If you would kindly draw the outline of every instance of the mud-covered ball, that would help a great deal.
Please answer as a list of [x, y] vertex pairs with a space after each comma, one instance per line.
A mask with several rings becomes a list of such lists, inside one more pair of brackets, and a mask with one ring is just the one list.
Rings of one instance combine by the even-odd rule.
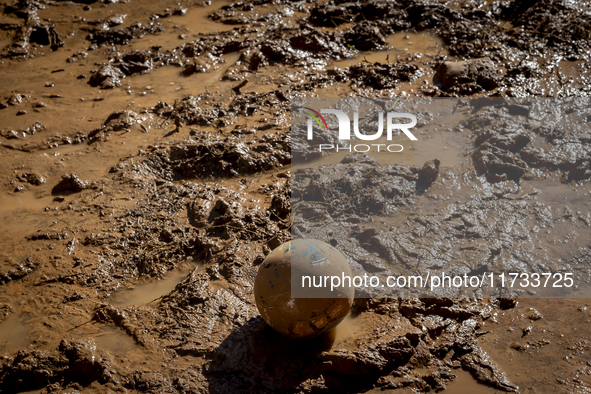
[[[346, 280], [335, 286], [343, 278], [352, 276], [350, 267], [344, 255], [329, 244], [320, 241], [308, 239], [298, 239], [286, 243], [278, 247], [269, 254], [260, 266], [255, 282], [254, 291], [257, 307], [266, 323], [281, 334], [293, 338], [312, 338], [329, 331], [336, 327], [349, 313], [354, 298], [354, 287]], [[292, 284], [294, 292], [292, 296]]]

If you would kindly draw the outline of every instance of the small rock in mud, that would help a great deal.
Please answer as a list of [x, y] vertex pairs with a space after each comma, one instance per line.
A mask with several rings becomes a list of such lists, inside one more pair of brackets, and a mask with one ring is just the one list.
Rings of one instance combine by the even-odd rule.
[[125, 78], [125, 74], [117, 68], [109, 64], [101, 66], [99, 69], [93, 71], [93, 74], [90, 78], [88, 83], [94, 87], [99, 87], [103, 89], [108, 89], [121, 86], [121, 79]]
[[439, 82], [442, 88], [447, 91], [455, 87], [459, 89], [461, 85], [472, 84], [476, 84], [482, 89], [487, 90], [491, 90], [498, 86], [497, 79], [497, 73], [493, 62], [488, 58], [481, 58], [455, 62], [447, 61], [442, 63], [437, 70], [435, 83]]
[[501, 310], [505, 310], [515, 308], [517, 304], [517, 300], [513, 298], [500, 298], [499, 301], [499, 307]]
[[40, 175], [33, 173], [22, 173], [17, 175], [17, 179], [22, 182], [26, 182], [33, 185], [37, 185], [37, 186], [45, 183], [46, 179]]
[[20, 104], [24, 101], [22, 100], [27, 97], [26, 95], [17, 93], [14, 93], [10, 95], [6, 102], [6, 105], [4, 105], [4, 109], [7, 106], [12, 106]]
[[417, 188], [422, 190], [427, 189], [437, 178], [439, 174], [440, 159], [436, 159], [425, 162], [423, 166], [420, 170], [418, 175]]
[[136, 113], [127, 109], [122, 111], [116, 111], [109, 115], [105, 121], [103, 126], [110, 128], [114, 131], [122, 130], [131, 126], [141, 120], [140, 116]]
[[0, 285], [7, 283], [11, 281], [20, 279], [24, 277], [38, 267], [38, 264], [31, 258], [33, 257], [29, 257], [22, 262], [21, 262], [17, 268], [4, 272], [0, 272]]
[[105, 140], [109, 132], [124, 130], [128, 129], [135, 124], [138, 124], [142, 122], [141, 116], [134, 112], [129, 110], [125, 110], [121, 111], [116, 111], [109, 115], [103, 124], [98, 128], [90, 132], [87, 136], [89, 145], [99, 140]]
[[209, 67], [206, 63], [201, 60], [196, 58], [193, 62], [186, 65], [181, 73], [185, 76], [189, 76], [195, 73], [203, 73], [208, 71]]
[[110, 27], [118, 26], [119, 25], [123, 24], [125, 19], [127, 15], [125, 14], [117, 14], [105, 20], [105, 23]]
[[59, 194], [64, 194], [75, 193], [80, 192], [88, 188], [88, 183], [79, 179], [75, 172], [70, 174], [65, 174], [62, 179], [52, 190], [52, 195]]
[[83, 51], [78, 51], [68, 57], [66, 61], [69, 63], [75, 63], [80, 61], [84, 59], [88, 56], [88, 53]]

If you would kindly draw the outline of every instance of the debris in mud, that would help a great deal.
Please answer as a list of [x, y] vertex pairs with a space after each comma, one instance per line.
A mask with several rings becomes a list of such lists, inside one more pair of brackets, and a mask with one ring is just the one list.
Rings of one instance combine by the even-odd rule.
[[28, 257], [23, 261], [19, 264], [17, 268], [4, 272], [0, 272], [0, 284], [5, 284], [13, 280], [17, 280], [22, 278], [37, 268], [38, 264], [34, 262], [33, 257]]
[[338, 43], [333, 39], [336, 38], [311, 26], [306, 24], [300, 24], [300, 34], [295, 35], [290, 38], [290, 43], [293, 49], [297, 49], [314, 52], [328, 52], [332, 50], [338, 50]]
[[514, 120], [508, 113], [495, 114], [489, 109], [472, 117], [466, 121], [466, 126], [475, 130], [475, 143], [477, 148], [472, 154], [475, 168], [486, 175], [489, 182], [497, 182], [505, 180], [517, 181], [527, 172], [528, 166], [526, 162], [522, 160], [520, 153], [533, 139], [532, 133]]
[[[2, 52], [2, 57], [23, 57], [34, 56], [39, 47], [47, 46], [53, 51], [63, 46], [63, 42], [55, 29], [54, 25], [49, 24], [39, 18], [35, 9], [31, 10], [26, 10], [24, 15], [25, 21], [14, 34], [11, 45], [5, 48]], [[16, 4], [22, 8], [18, 9], [9, 7], [8, 12], [5, 8], [5, 13], [19, 13], [26, 9], [26, 4]], [[34, 47], [32, 44], [36, 44]]]
[[0, 131], [0, 136], [1, 136], [7, 139], [18, 139], [23, 138], [34, 135], [38, 133], [46, 131], [46, 127], [37, 121], [36, 123], [31, 126], [26, 128], [27, 129], [17, 131], [13, 130], [4, 130]]
[[517, 301], [516, 299], [512, 298], [500, 298], [499, 301], [499, 308], [502, 310], [511, 309], [516, 307], [518, 302]]
[[137, 22], [126, 28], [120, 29], [97, 30], [87, 36], [87, 40], [92, 43], [88, 50], [92, 50], [104, 45], [126, 45], [133, 39], [141, 38], [148, 34], [155, 34], [163, 31], [163, 29], [159, 23], [152, 22], [145, 24]]
[[195, 73], [200, 73], [207, 72], [209, 68], [209, 66], [205, 63], [198, 59], [196, 59], [191, 63], [190, 63], [183, 68], [182, 74], [185, 76], [189, 76]]
[[462, 356], [461, 361], [464, 368], [468, 369], [477, 380], [493, 387], [508, 392], [516, 392], [520, 388], [511, 383], [504, 372], [501, 371], [491, 359], [489, 355], [481, 349], [477, 349], [477, 350]]
[[355, 2], [334, 2], [318, 3], [311, 11], [309, 19], [313, 23], [321, 26], [334, 27], [351, 22], [375, 21], [381, 28], [387, 30], [382, 34], [391, 34], [395, 31], [411, 28], [412, 24], [410, 20], [408, 11], [394, 2], [387, 2], [366, 0]]
[[440, 160], [438, 159], [427, 161], [418, 172], [417, 189], [425, 190], [438, 178], [439, 172]]
[[119, 59], [115, 63], [120, 70], [127, 76], [144, 73], [150, 70], [154, 67], [154, 59], [155, 55], [150, 51], [141, 51], [137, 50], [124, 55]]
[[8, 304], [4, 304], [0, 303], [0, 323], [4, 322], [8, 317], [14, 313], [14, 310], [12, 306]]
[[374, 50], [383, 48], [388, 43], [377, 24], [369, 21], [364, 21], [356, 24], [355, 25], [350, 32], [345, 33], [344, 38], [347, 43], [362, 51]]
[[37, 186], [45, 183], [46, 179], [40, 175], [33, 173], [21, 173], [16, 176], [19, 181], [28, 183]]
[[134, 124], [141, 122], [142, 118], [136, 113], [127, 109], [122, 111], [116, 111], [109, 115], [105, 121], [103, 125], [113, 131], [117, 131], [125, 129], [130, 127]]
[[[212, 361], [205, 372], [216, 391], [234, 392], [248, 379], [255, 387], [262, 386], [277, 371], [281, 371], [281, 379], [274, 385], [274, 389], [286, 389], [296, 387], [307, 392], [321, 389], [331, 391], [351, 390], [362, 391], [377, 387], [388, 389], [408, 387], [424, 391], [445, 388], [445, 384], [454, 379], [453, 368], [461, 366], [477, 375], [484, 382], [506, 391], [513, 391], [517, 388], [508, 382], [507, 378], [481, 350], [472, 336], [479, 320], [488, 316], [487, 307], [483, 304], [477, 314], [469, 318], [451, 318], [432, 315], [424, 309], [427, 305], [415, 299], [413, 315], [408, 315], [406, 306], [394, 301], [374, 300], [354, 318], [364, 326], [364, 330], [337, 344], [334, 349], [326, 350], [322, 341], [303, 343], [286, 340], [266, 327], [260, 318], [251, 319], [248, 323], [235, 330], [212, 354]], [[277, 368], [273, 372], [263, 366], [272, 358]], [[257, 361], [246, 366], [236, 361], [245, 358]], [[415, 368], [422, 368], [422, 372], [417, 378], [410, 372]], [[386, 316], [376, 313], [381, 307]], [[234, 378], [230, 380], [222, 378], [231, 374]], [[462, 309], [461, 302], [454, 307]], [[347, 350], [339, 348], [346, 344]]]
[[391, 63], [387, 64], [375, 63], [360, 63], [360, 64], [349, 67], [348, 76], [352, 81], [353, 85], [358, 87], [378, 89], [389, 89], [397, 87], [400, 82], [410, 82], [418, 78], [423, 75], [422, 69], [414, 65], [403, 63]]
[[93, 339], [82, 340], [78, 341], [70, 341], [63, 339], [59, 346], [59, 351], [67, 357], [69, 362], [68, 378], [79, 383], [83, 386], [85, 386], [101, 377], [109, 366], [108, 361], [102, 357], [97, 353], [96, 346]]
[[[565, 119], [569, 127], [553, 125], [555, 124], [541, 125], [524, 121], [516, 121], [516, 117], [523, 116], [522, 120], [531, 116], [528, 106], [499, 102], [496, 109], [505, 107], [506, 111], [502, 111], [486, 109], [467, 120], [464, 125], [475, 132], [475, 142], [477, 149], [471, 154], [477, 171], [485, 174], [490, 182], [497, 182], [505, 180], [518, 180], [531, 168], [539, 168], [551, 171], [562, 170], [564, 182], [578, 181], [591, 178], [591, 168], [589, 159], [591, 152], [588, 133], [581, 125], [585, 123], [585, 114], [579, 112], [586, 101], [577, 104], [569, 103], [573, 107]], [[546, 149], [533, 147], [531, 142], [540, 137], [550, 144]]]
[[[361, 159], [365, 156], [352, 154], [347, 156], [343, 159], [339, 168], [327, 168], [324, 176], [320, 177], [316, 170], [299, 170], [297, 178], [299, 183], [292, 186], [292, 200], [302, 203], [304, 218], [313, 214], [314, 202], [322, 202], [330, 204], [326, 212], [335, 216], [344, 211], [355, 211], [365, 214], [384, 214], [395, 211], [397, 205], [404, 204], [405, 198], [412, 196], [415, 192], [419, 168], [415, 167], [397, 166], [380, 166], [371, 161], [359, 161], [354, 158]], [[371, 178], [365, 178], [361, 175], [365, 172], [373, 173]], [[351, 195], [350, 191], [358, 191]], [[339, 203], [332, 204], [332, 200]]]
[[8, 107], [9, 106], [14, 106], [22, 103], [24, 99], [28, 97], [27, 95], [16, 93], [12, 93], [7, 99], [5, 104], [0, 104], [0, 109], [3, 109]]
[[110, 132], [125, 130], [129, 131], [132, 126], [139, 125], [145, 120], [145, 116], [141, 116], [135, 112], [130, 110], [125, 110], [121, 111], [116, 111], [109, 115], [102, 125], [98, 128], [92, 131], [81, 139], [88, 139], [87, 143], [90, 145], [100, 140], [106, 140]]
[[28, 391], [42, 388], [61, 379], [67, 369], [68, 363], [68, 359], [62, 355], [38, 350], [29, 351], [21, 350], [10, 364], [5, 364], [2, 369], [1, 382], [0, 386], [3, 390], [8, 389], [18, 391]]
[[77, 193], [82, 191], [88, 188], [88, 183], [79, 179], [75, 172], [70, 174], [66, 174], [62, 176], [62, 180], [56, 185], [53, 187], [52, 192], [53, 195], [60, 194], [64, 194]]
[[77, 52], [76, 52], [67, 58], [66, 61], [69, 63], [75, 63], [80, 61], [84, 59], [88, 56], [88, 53], [83, 51], [79, 51]]
[[110, 64], [106, 64], [93, 71], [91, 76], [88, 82], [91, 86], [96, 87], [100, 87], [103, 89], [110, 89], [116, 87], [121, 86], [121, 80], [126, 76], [122, 71]]

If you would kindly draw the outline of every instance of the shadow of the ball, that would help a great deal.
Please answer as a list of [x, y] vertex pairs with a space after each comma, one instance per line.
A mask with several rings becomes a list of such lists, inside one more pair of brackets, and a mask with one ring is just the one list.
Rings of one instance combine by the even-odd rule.
[[304, 354], [313, 354], [330, 350], [334, 344], [337, 337], [338, 325], [333, 328], [314, 337], [298, 338], [289, 337], [278, 332], [267, 324], [263, 332], [269, 343], [273, 344], [274, 347], [282, 349], [286, 352]]

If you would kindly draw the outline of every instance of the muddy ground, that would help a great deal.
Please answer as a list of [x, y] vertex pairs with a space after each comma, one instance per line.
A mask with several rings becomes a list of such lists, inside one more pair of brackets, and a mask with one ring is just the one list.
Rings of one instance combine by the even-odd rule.
[[[334, 333], [313, 341], [288, 341], [265, 326], [254, 305], [252, 286], [259, 265], [273, 248], [291, 238], [291, 163], [290, 120], [292, 99], [305, 96], [554, 97], [589, 97], [591, 13], [588, 1], [448, 1], [417, 0], [330, 2], [283, 1], [223, 2], [179, 1], [23, 1], [1, 1], [0, 44], [0, 220], [0, 392], [92, 392], [213, 393], [252, 392], [464, 392], [591, 393], [591, 309], [589, 299], [531, 299], [506, 296], [490, 299], [357, 299], [351, 314]], [[377, 185], [369, 197], [380, 212], [355, 212], [359, 224], [376, 215], [391, 215], [394, 221], [368, 231], [368, 240], [408, 262], [427, 250], [411, 251], [425, 234], [461, 256], [519, 261], [547, 255], [584, 270], [590, 263], [589, 187], [591, 138], [585, 129], [566, 134], [558, 128], [533, 127], [518, 135], [476, 133], [468, 124], [464, 131], [424, 133], [422, 149], [401, 158], [397, 171], [386, 174], [397, 182], [393, 198]], [[480, 59], [477, 66], [458, 76], [442, 73], [442, 62]], [[475, 248], [448, 238], [469, 235], [498, 241], [493, 249]], [[308, 220], [331, 217], [331, 211], [308, 201]], [[379, 235], [395, 226], [398, 244], [390, 245]], [[317, 162], [326, 165], [365, 159], [324, 157]], [[363, 267], [380, 269], [368, 246]], [[442, 212], [452, 203], [462, 208], [447, 221]], [[591, 113], [584, 101], [571, 107], [591, 120]], [[535, 234], [538, 250], [528, 250], [529, 234]], [[483, 223], [492, 211], [495, 225]], [[369, 159], [363, 165], [383, 170]]]

